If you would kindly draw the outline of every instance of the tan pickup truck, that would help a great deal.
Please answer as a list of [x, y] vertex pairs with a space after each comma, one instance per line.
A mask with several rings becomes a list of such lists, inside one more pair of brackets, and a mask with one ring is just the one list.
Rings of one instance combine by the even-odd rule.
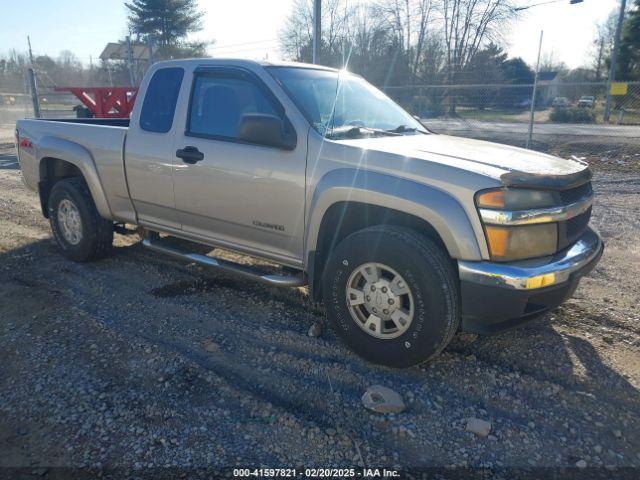
[[[597, 263], [604, 248], [599, 235], [588, 227], [592, 203], [591, 173], [586, 164], [513, 147], [435, 134], [358, 75], [313, 65], [260, 63], [243, 60], [202, 59], [163, 62], [153, 65], [144, 79], [130, 120], [20, 120], [15, 135], [25, 184], [39, 193], [44, 216], [48, 217], [60, 250], [75, 262], [99, 259], [109, 253], [114, 232], [129, 224], [145, 228], [145, 247], [270, 284], [291, 287], [309, 285], [311, 298], [323, 302], [327, 316], [339, 334], [354, 351], [374, 362], [399, 367], [421, 363], [440, 352], [458, 329], [487, 334], [516, 325], [554, 308], [574, 292], [580, 278]], [[277, 273], [242, 266], [167, 243], [166, 236], [233, 250], [281, 265]]]

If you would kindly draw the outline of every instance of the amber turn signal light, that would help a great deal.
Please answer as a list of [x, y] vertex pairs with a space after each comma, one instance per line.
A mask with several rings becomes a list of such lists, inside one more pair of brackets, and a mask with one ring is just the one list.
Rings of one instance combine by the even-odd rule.
[[505, 191], [502, 189], [498, 189], [496, 190], [492, 190], [486, 191], [480, 194], [476, 198], [476, 202], [478, 207], [500, 209], [505, 207]]
[[509, 228], [488, 226], [485, 229], [487, 240], [492, 258], [501, 258], [505, 256], [509, 239]]

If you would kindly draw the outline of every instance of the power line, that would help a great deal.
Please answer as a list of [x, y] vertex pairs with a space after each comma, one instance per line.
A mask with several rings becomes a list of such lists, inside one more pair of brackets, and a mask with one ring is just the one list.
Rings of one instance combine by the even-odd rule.
[[[513, 8], [513, 11], [519, 11], [526, 10], [530, 8], [545, 5], [562, 2], [566, 2], [568, 0], [548, 0], [550, 1], [540, 2], [542, 3], [533, 4], [521, 7], [517, 7]], [[582, 3], [583, 0], [570, 0], [570, 4]]]

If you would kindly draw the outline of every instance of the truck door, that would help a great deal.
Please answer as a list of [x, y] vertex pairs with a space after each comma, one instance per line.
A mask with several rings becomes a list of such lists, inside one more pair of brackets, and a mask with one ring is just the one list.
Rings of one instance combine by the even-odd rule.
[[130, 195], [140, 223], [149, 226], [158, 226], [179, 229], [180, 223], [175, 207], [172, 165], [174, 154], [173, 146], [175, 125], [174, 118], [179, 94], [185, 72], [183, 68], [170, 67], [158, 69], [152, 74], [147, 86], [139, 91], [145, 92], [144, 98], [136, 99], [143, 104], [140, 109], [136, 108], [132, 116], [125, 147], [125, 168]]
[[200, 67], [194, 71], [189, 105], [184, 127], [177, 133], [173, 151], [181, 158], [174, 159], [174, 188], [176, 205], [184, 231], [209, 240], [213, 243], [266, 257], [294, 266], [301, 265], [302, 257], [304, 221], [306, 142], [306, 131], [298, 132], [295, 147], [289, 150], [260, 144], [242, 142], [239, 138], [239, 124], [244, 114], [266, 114], [280, 117], [296, 136], [296, 131], [286, 115], [284, 107], [259, 76], [240, 67]]

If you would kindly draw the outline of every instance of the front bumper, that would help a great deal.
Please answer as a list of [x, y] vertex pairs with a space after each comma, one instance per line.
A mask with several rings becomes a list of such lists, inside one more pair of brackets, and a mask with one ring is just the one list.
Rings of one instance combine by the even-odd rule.
[[462, 307], [462, 330], [478, 333], [491, 333], [516, 326], [541, 314], [559, 305], [574, 293], [581, 277], [588, 273], [598, 262], [602, 254], [604, 246], [600, 236], [589, 228], [573, 245], [551, 257], [524, 261], [507, 263], [458, 261], [461, 285]]

